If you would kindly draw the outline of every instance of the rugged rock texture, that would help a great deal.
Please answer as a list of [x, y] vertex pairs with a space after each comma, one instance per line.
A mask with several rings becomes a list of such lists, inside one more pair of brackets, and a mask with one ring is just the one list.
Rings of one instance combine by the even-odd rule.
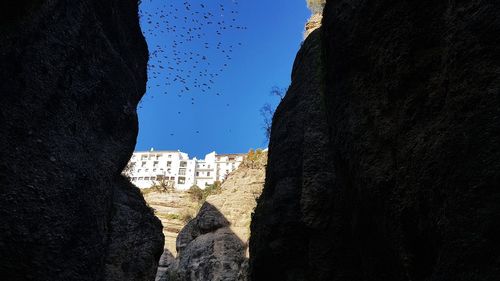
[[266, 185], [253, 217], [250, 247], [252, 280], [468, 280], [498, 280], [500, 273], [500, 96], [500, 43], [497, 35], [500, 31], [500, 3], [488, 1], [448, 2], [432, 1], [355, 1], [340, 0], [327, 2], [322, 28], [309, 36], [298, 55], [294, 66], [292, 86], [275, 114], [270, 144]]
[[142, 190], [147, 203], [154, 211], [156, 216], [160, 219], [163, 226], [163, 232], [165, 239], [164, 252], [159, 262], [159, 266], [157, 274], [157, 279], [164, 275], [168, 268], [174, 261], [177, 255], [176, 244], [176, 240], [179, 233], [189, 220], [193, 218], [200, 209], [199, 201], [193, 198], [188, 192], [178, 191], [159, 192], [153, 188]]
[[245, 281], [248, 277], [248, 244], [251, 213], [256, 205], [256, 199], [261, 193], [264, 184], [265, 164], [267, 160], [267, 153], [263, 153], [249, 157], [242, 163], [238, 169], [231, 173], [222, 185], [222, 193], [208, 197], [196, 217], [187, 224], [178, 235], [177, 242], [178, 257], [176, 262], [163, 277], [162, 280], [208, 281], [212, 280], [225, 281]]
[[318, 13], [314, 14], [310, 17], [305, 26], [304, 37], [305, 40], [312, 32], [320, 27], [321, 27], [322, 17], [322, 13]]
[[326, 2], [326, 0], [306, 0], [307, 5], [310, 10], [311, 10], [312, 14], [305, 25], [304, 38], [305, 39], [315, 30], [319, 28], [321, 26], [323, 10]]
[[137, 1], [130, 0], [80, 1], [70, 0], [24, 1], [1, 3], [0, 32], [0, 105], [0, 254], [0, 280], [153, 280], [163, 243], [160, 223], [146, 205], [139, 191], [120, 175], [133, 150], [137, 133], [136, 105], [145, 91], [146, 80], [147, 48], [138, 24]]

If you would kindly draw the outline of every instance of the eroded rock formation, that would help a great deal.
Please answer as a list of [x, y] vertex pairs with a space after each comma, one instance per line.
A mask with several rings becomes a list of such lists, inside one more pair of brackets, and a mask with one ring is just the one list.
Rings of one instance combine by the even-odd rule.
[[146, 80], [147, 48], [139, 27], [136, 0], [64, 1], [23, 0], [15, 2], [2, 3], [0, 22], [0, 150], [0, 280], [153, 280], [163, 247], [163, 239], [160, 222], [146, 205], [139, 191], [120, 175], [134, 148], [137, 131], [136, 105], [145, 92]]
[[317, 29], [321, 26], [322, 18], [322, 14], [326, 1], [324, 0], [306, 0], [307, 5], [309, 9], [310, 9], [312, 14], [310, 18], [308, 20], [305, 26], [304, 35], [303, 34], [305, 40], [313, 31]]
[[265, 166], [267, 159], [267, 152], [263, 152], [255, 154], [250, 154], [239, 167], [238, 169], [231, 173], [221, 187], [223, 191], [219, 194], [209, 196], [194, 219], [189, 222], [182, 230], [177, 237], [177, 246], [178, 256], [175, 264], [168, 268], [168, 272], [164, 275], [162, 280], [208, 281], [212, 280], [227, 281], [246, 281], [248, 277], [248, 241], [250, 234], [250, 224], [251, 214], [256, 205], [256, 199], [261, 193], [264, 184]]
[[265, 187], [253, 217], [250, 247], [252, 280], [332, 280], [341, 281], [364, 280], [497, 280], [500, 273], [500, 219], [500, 75], [500, 45], [498, 41], [500, 4], [489, 1], [448, 2], [430, 1], [355, 1], [339, 0], [326, 3], [322, 28], [309, 36], [296, 58], [289, 91], [277, 110], [273, 122]]

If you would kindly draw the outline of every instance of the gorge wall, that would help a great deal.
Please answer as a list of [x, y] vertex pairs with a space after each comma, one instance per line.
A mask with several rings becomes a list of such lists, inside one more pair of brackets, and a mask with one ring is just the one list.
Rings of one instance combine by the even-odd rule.
[[139, 27], [137, 0], [49, 0], [3, 1], [0, 11], [0, 151], [0, 280], [153, 280], [163, 247], [162, 225], [145, 203], [139, 191], [120, 175], [133, 151], [138, 130], [136, 106], [145, 91], [148, 54], [147, 47]]
[[250, 246], [251, 280], [339, 280], [436, 280], [497, 280], [500, 275], [500, 84], [499, 3], [480, 0], [464, 2], [448, 1], [387, 1], [337, 0], [327, 2], [323, 16], [323, 26], [307, 38], [297, 56], [288, 93], [276, 111], [273, 122], [265, 187], [252, 220]]
[[161, 191], [153, 187], [154, 188], [144, 189], [141, 190], [148, 205], [154, 210], [155, 216], [159, 218], [163, 226], [163, 232], [165, 240], [163, 253], [159, 261], [159, 265], [157, 273], [157, 279], [164, 275], [168, 270], [171, 264], [175, 262], [175, 258], [177, 255], [176, 240], [179, 233], [191, 218], [192, 219], [200, 209], [200, 204], [198, 200], [191, 195], [188, 191], [173, 190]]

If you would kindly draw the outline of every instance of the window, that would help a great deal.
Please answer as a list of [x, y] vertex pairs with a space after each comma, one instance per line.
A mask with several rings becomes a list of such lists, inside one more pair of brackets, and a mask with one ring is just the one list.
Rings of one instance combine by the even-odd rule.
[[179, 177], [178, 180], [178, 184], [185, 184], [185, 177]]
[[209, 164], [207, 168], [210, 169], [210, 165]]
[[139, 177], [138, 180], [143, 180], [144, 178], [143, 177]]
[[157, 171], [156, 167], [154, 170], [153, 168], [153, 172], [156, 172]]
[[145, 172], [149, 172], [149, 169], [145, 169]]
[[196, 176], [199, 176], [199, 172], [196, 172]]
[[210, 175], [210, 172], [207, 172], [207, 177], [211, 176]]
[[187, 162], [185, 161], [181, 161], [180, 166], [181, 167], [187, 167]]
[[166, 157], [171, 158], [172, 158], [172, 155], [170, 154]]
[[135, 181], [137, 180], [137, 177], [133, 177], [132, 180]]
[[179, 168], [179, 175], [186, 175], [186, 169], [185, 168], [181, 168], [180, 170]]
[[147, 180], [151, 179], [148, 177], [143, 178], [146, 180]]
[[142, 170], [143, 169], [138, 169], [137, 172], [141, 172]]
[[159, 154], [156, 155], [156, 160], [159, 160], [161, 157], [161, 155]]
[[147, 158], [147, 156], [146, 155], [142, 155], [141, 158], [141, 160], [146, 160]]
[[156, 180], [156, 177], [152, 176], [154, 177], [151, 177], [151, 180]]
[[175, 177], [171, 177], [170, 179], [173, 180], [175, 180]]
[[167, 162], [167, 167], [171, 167], [172, 162], [170, 161]]
[[158, 161], [154, 161], [153, 163], [153, 167], [157, 167], [158, 165]]
[[141, 164], [141, 167], [145, 167], [146, 163], [144, 160]]

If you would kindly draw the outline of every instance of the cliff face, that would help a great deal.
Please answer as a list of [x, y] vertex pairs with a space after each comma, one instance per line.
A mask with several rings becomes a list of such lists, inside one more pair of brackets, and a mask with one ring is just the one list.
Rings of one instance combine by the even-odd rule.
[[162, 192], [152, 189], [145, 190], [144, 191], [144, 198], [149, 206], [154, 210], [156, 216], [160, 219], [163, 226], [163, 232], [165, 239], [163, 256], [160, 259], [157, 274], [158, 279], [163, 276], [170, 266], [175, 262], [175, 258], [177, 255], [176, 240], [179, 233], [191, 218], [195, 216], [200, 207], [199, 202], [192, 195], [185, 191], [170, 190], [166, 192]]
[[137, 1], [130, 0], [82, 1], [33, 1], [2, 4], [0, 27], [0, 94], [0, 220], [0, 280], [152, 280], [163, 245], [160, 223], [146, 205], [139, 191], [120, 175], [134, 148], [137, 131], [136, 105], [145, 91], [146, 80], [147, 48], [138, 24]]
[[256, 205], [256, 199], [261, 193], [264, 184], [265, 166], [267, 159], [267, 153], [263, 152], [256, 155], [247, 157], [237, 170], [231, 173], [221, 187], [221, 193], [209, 196], [194, 219], [189, 222], [181, 231], [177, 238], [177, 248], [178, 254], [176, 263], [171, 266], [161, 280], [211, 281], [209, 280], [244, 281], [248, 279], [248, 241], [250, 234], [250, 223], [251, 215]]
[[500, 92], [500, 46], [496, 35], [500, 30], [499, 12], [500, 5], [489, 1], [450, 2], [422, 1], [391, 2], [385, 1], [328, 1], [325, 9], [322, 29], [309, 35], [297, 57], [292, 76], [292, 85], [274, 117], [265, 187], [252, 220], [252, 235], [250, 243], [252, 280], [497, 280], [500, 273], [499, 251], [500, 239]]

